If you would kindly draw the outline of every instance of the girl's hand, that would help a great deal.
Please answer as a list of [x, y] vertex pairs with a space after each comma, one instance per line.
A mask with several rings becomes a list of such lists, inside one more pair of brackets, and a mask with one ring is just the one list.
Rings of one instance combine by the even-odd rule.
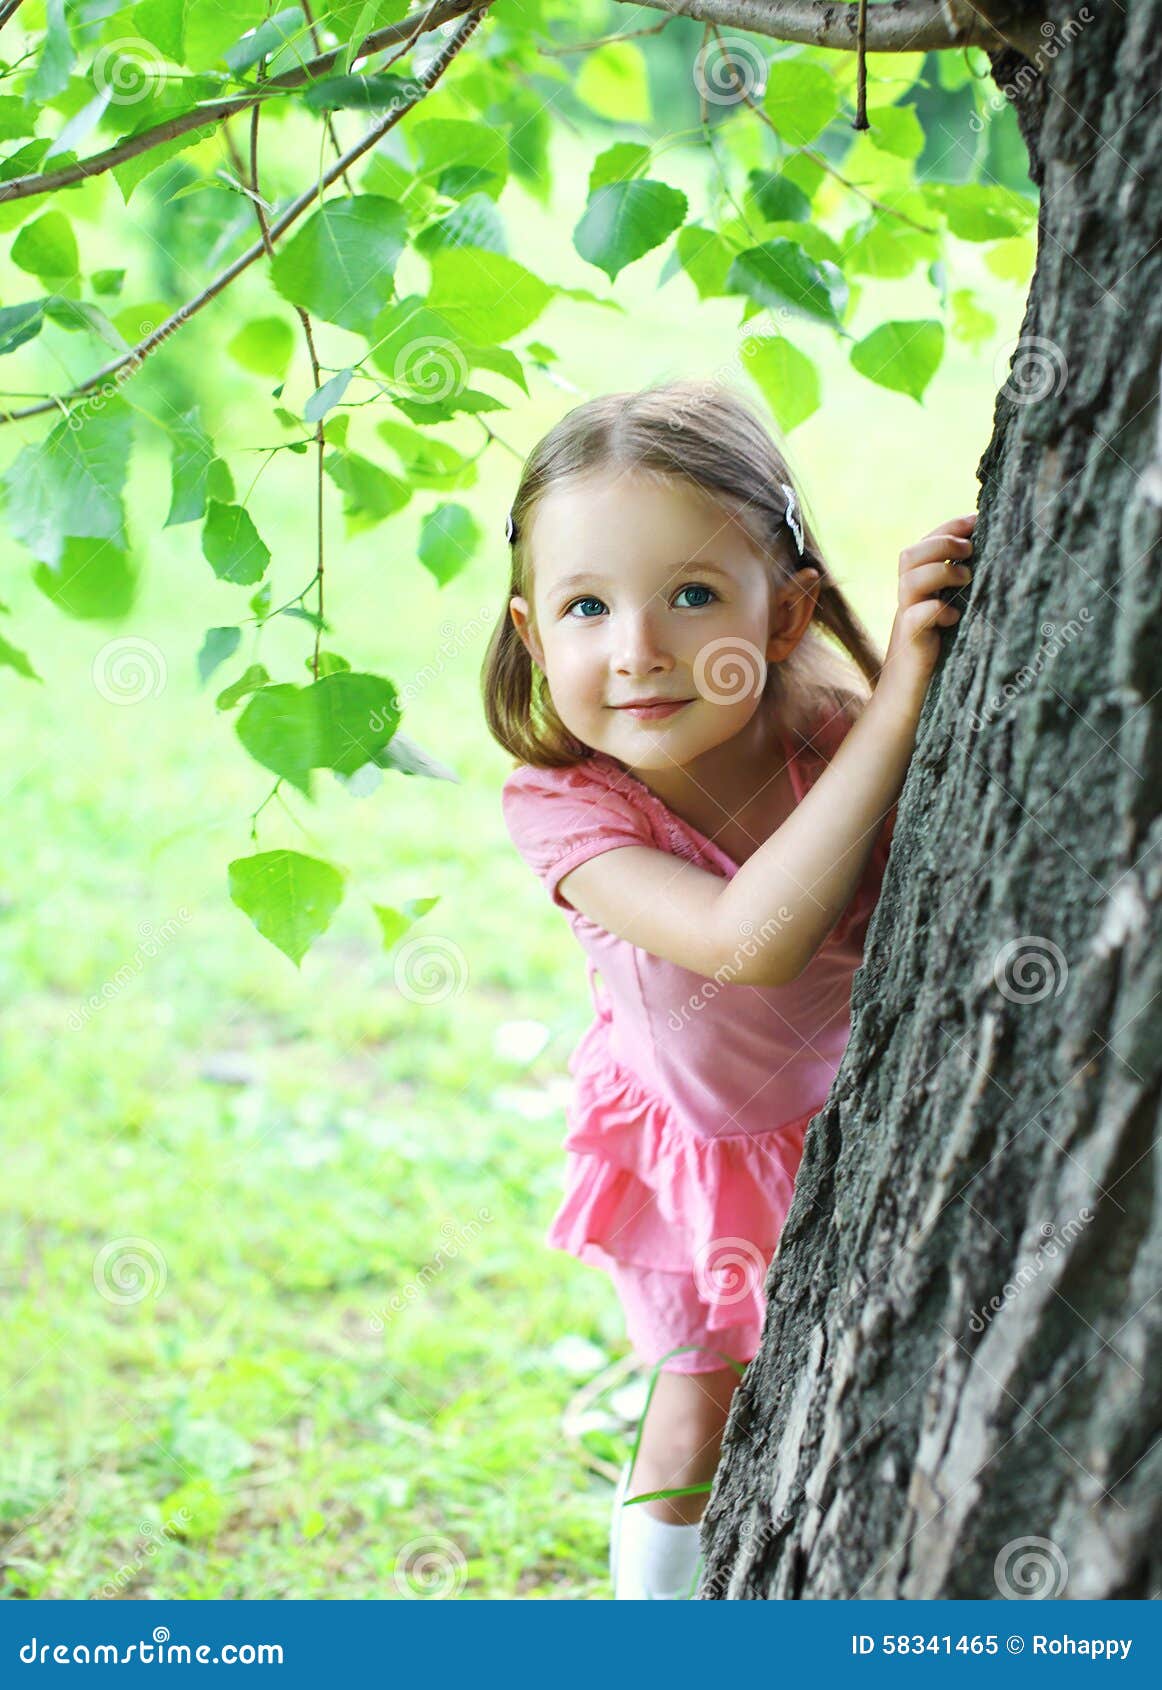
[[899, 607], [894, 621], [884, 665], [876, 690], [883, 691], [919, 711], [940, 650], [940, 628], [953, 625], [961, 615], [958, 607], [935, 595], [940, 589], [967, 584], [973, 573], [965, 560], [973, 553], [972, 532], [978, 518], [975, 513], [946, 521], [899, 554]]

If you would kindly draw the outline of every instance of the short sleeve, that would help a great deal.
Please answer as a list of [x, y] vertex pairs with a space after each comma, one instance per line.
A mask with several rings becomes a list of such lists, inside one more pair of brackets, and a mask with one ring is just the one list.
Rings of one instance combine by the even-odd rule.
[[646, 814], [626, 796], [579, 765], [563, 769], [544, 769], [522, 764], [504, 782], [501, 801], [506, 828], [518, 853], [544, 883], [554, 904], [566, 910], [575, 909], [559, 891], [559, 882], [567, 872], [605, 851], [626, 845], [657, 846]]

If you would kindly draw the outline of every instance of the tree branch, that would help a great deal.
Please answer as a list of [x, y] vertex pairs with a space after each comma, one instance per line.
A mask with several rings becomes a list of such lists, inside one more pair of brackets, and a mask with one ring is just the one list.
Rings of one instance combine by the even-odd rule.
[[[487, 12], [492, 0], [473, 6], [437, 56], [414, 81], [423, 89], [414, 99], [392, 107], [362, 138], [333, 164], [310, 189], [304, 192], [269, 226], [268, 239], [272, 246], [299, 217], [322, 197], [322, 193], [424, 98], [465, 45]], [[237, 277], [268, 250], [267, 240], [260, 239], [243, 253], [192, 300], [188, 301], [140, 342], [64, 395], [55, 395], [17, 411], [0, 411], [0, 424], [63, 408], [67, 400], [77, 398], [99, 387], [123, 370], [128, 372], [123, 380], [136, 373], [143, 361], [188, 320], [216, 297]]]
[[[893, 0], [867, 9], [867, 51], [880, 52], [938, 50], [973, 45], [996, 49], [1005, 40], [1028, 54], [1040, 41], [1038, 26], [1045, 15], [1039, 0], [971, 0]], [[677, 15], [787, 41], [856, 51], [859, 6], [851, 3], [826, 3], [822, 0], [618, 0], [623, 4], [642, 5]]]
[[[343, 44], [294, 69], [261, 84], [253, 93], [225, 98], [196, 108], [125, 139], [96, 155], [47, 172], [17, 177], [0, 184], [0, 203], [53, 191], [99, 175], [178, 136], [200, 128], [210, 131], [225, 119], [246, 110], [268, 98], [293, 89], [329, 73], [347, 47]], [[473, 9], [473, 0], [434, 0], [426, 12], [385, 27], [365, 38], [356, 57], [365, 57], [388, 46], [411, 41], [426, 32]]]

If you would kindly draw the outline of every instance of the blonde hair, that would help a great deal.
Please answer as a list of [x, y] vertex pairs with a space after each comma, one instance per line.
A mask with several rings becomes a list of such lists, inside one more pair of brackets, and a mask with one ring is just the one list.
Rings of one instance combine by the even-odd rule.
[[[512, 621], [508, 600], [518, 594], [532, 603], [532, 561], [529, 537], [538, 503], [557, 482], [595, 470], [646, 470], [702, 489], [741, 523], [759, 554], [768, 560], [777, 587], [791, 580], [796, 570], [808, 566], [820, 571], [817, 602], [810, 623], [788, 657], [769, 663], [760, 707], [773, 710], [788, 733], [806, 736], [822, 711], [855, 719], [866, 703], [883, 664], [866, 628], [828, 569], [790, 472], [764, 421], [743, 397], [719, 385], [683, 380], [592, 398], [569, 411], [533, 448], [524, 466], [511, 509], [511, 579], [484, 658], [481, 679], [486, 722], [491, 735], [520, 762], [546, 768], [572, 766], [594, 753], [567, 730], [554, 709], [544, 672], [533, 662]], [[783, 483], [794, 489], [798, 509], [792, 520], [804, 539], [801, 556], [791, 535]], [[816, 624], [833, 637], [842, 653], [824, 639]]]

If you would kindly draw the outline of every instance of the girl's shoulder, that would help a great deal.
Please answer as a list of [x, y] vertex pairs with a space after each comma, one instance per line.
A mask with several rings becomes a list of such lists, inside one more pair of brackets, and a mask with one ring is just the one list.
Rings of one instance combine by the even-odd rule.
[[556, 893], [559, 880], [571, 869], [599, 852], [627, 844], [656, 846], [660, 843], [646, 788], [611, 759], [599, 753], [567, 767], [547, 768], [521, 763], [502, 782], [501, 805], [506, 828], [518, 853], [545, 883], [554, 901], [564, 908], [572, 908]]

